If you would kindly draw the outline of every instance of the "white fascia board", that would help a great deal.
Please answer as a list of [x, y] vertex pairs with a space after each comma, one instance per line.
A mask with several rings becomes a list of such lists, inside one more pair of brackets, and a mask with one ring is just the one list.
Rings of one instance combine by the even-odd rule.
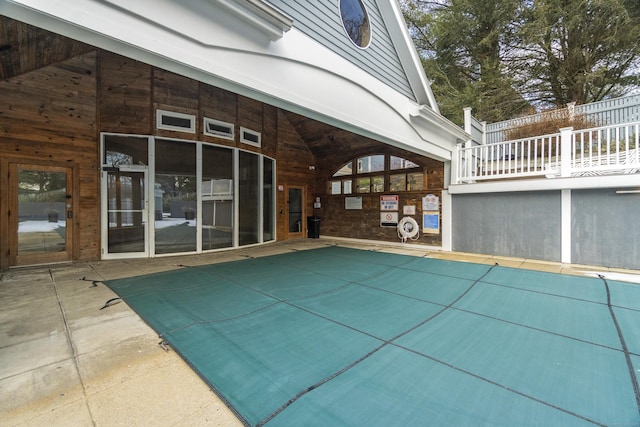
[[[223, 6], [251, 24], [257, 26], [269, 35], [272, 41], [281, 38], [285, 32], [290, 30], [294, 21], [282, 12], [265, 2], [260, 0], [247, 0], [243, 1], [225, 0], [209, 0]], [[131, 2], [129, 0], [124, 1]]]
[[548, 191], [586, 189], [609, 188], [636, 188], [640, 187], [640, 174], [630, 174], [628, 175], [621, 175], [563, 178], [533, 179], [515, 180], [449, 185], [448, 190], [450, 194], [478, 194], [508, 192], [537, 191]]
[[[0, 13], [128, 57], [327, 123], [382, 142], [443, 161], [450, 161], [456, 142], [466, 134], [432, 109], [418, 121], [411, 117], [421, 106], [293, 28], [277, 41], [266, 41], [263, 35], [247, 26], [246, 22], [222, 9], [213, 10], [209, 0], [188, 2], [189, 8], [170, 0], [140, 0], [136, 2], [122, 2], [121, 8], [100, 0], [0, 0]], [[155, 6], [143, 19], [137, 12], [125, 9], [125, 4], [150, 4]]]
[[436, 101], [430, 86], [430, 82], [424, 71], [422, 63], [409, 32], [401, 10], [396, 0], [382, 0], [377, 2], [380, 12], [391, 37], [394, 42], [394, 46], [398, 55], [410, 85], [419, 104], [428, 106], [434, 110], [434, 112], [439, 113], [439, 109]]

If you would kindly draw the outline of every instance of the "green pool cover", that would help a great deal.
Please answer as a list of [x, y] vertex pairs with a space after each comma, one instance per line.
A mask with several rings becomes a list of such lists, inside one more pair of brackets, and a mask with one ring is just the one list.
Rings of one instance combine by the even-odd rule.
[[590, 426], [640, 426], [640, 285], [622, 282], [407, 256], [333, 246], [326, 248], [189, 268], [107, 282], [109, 286], [175, 349], [248, 426]]

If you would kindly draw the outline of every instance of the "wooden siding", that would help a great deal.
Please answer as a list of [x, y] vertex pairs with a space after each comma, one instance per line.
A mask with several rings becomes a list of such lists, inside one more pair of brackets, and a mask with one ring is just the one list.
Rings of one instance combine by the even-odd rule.
[[271, 4], [294, 19], [294, 27], [335, 53], [358, 66], [387, 85], [411, 99], [416, 100], [413, 92], [381, 15], [375, 0], [363, 0], [370, 20], [372, 37], [370, 46], [363, 50], [355, 46], [347, 35], [342, 25], [339, 9], [339, 1], [333, 1], [276, 0], [266, 0]]
[[99, 126], [101, 131], [136, 134], [150, 134], [155, 126], [155, 118], [151, 110], [151, 103], [152, 95], [151, 91], [152, 67], [134, 60], [104, 51], [99, 51], [99, 74], [98, 97], [100, 116]]
[[95, 51], [15, 76], [0, 82], [0, 158], [3, 170], [0, 182], [2, 197], [2, 213], [0, 267], [6, 267], [9, 257], [8, 236], [9, 232], [7, 219], [9, 215], [8, 184], [7, 168], [9, 163], [22, 163], [27, 164], [71, 167], [75, 174], [74, 178], [79, 184], [72, 193], [75, 208], [73, 225], [76, 238], [73, 250], [73, 259], [97, 259], [99, 255], [99, 219], [98, 196], [99, 192], [96, 135], [96, 56]]
[[[305, 226], [302, 233], [287, 233], [288, 187], [301, 187], [304, 191], [304, 217], [315, 214], [322, 218], [321, 235], [397, 241], [396, 229], [384, 229], [379, 226], [379, 194], [363, 195], [365, 210], [345, 212], [343, 196], [327, 195], [328, 183], [335, 170], [354, 157], [382, 153], [404, 157], [419, 164], [424, 168], [428, 192], [440, 195], [444, 175], [443, 164], [248, 98], [121, 56], [96, 49], [32, 70], [31, 66], [0, 82], [0, 210], [0, 269], [8, 267], [9, 164], [18, 162], [42, 165], [71, 167], [74, 174], [74, 225], [73, 260], [100, 259], [100, 132], [162, 136], [213, 143], [260, 153], [276, 160], [276, 229], [278, 241], [307, 234]], [[155, 112], [157, 108], [191, 114], [196, 117], [196, 134], [156, 129]], [[234, 141], [203, 135], [204, 116], [235, 124], [236, 134]], [[261, 133], [261, 147], [239, 143], [240, 125]], [[401, 204], [419, 204], [422, 193], [400, 194]], [[439, 236], [419, 239], [421, 243], [439, 244]], [[313, 199], [321, 196], [322, 208], [313, 210]], [[54, 37], [55, 43], [77, 43], [61, 37]], [[76, 52], [72, 47], [53, 48], [59, 52]], [[20, 43], [33, 43], [33, 38], [24, 36]], [[36, 51], [32, 48], [19, 46], [19, 52]], [[36, 35], [43, 31], [31, 27]]]
[[77, 56], [95, 50], [90, 46], [58, 35], [0, 15], [0, 80], [6, 80], [49, 65], [58, 63]]

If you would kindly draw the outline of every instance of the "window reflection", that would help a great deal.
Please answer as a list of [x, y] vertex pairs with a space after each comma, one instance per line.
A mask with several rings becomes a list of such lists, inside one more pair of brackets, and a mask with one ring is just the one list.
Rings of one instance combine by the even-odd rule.
[[245, 245], [259, 242], [258, 229], [259, 200], [258, 195], [259, 176], [258, 169], [259, 156], [248, 152], [239, 151], [239, 192], [238, 196], [239, 212], [239, 245]]
[[155, 253], [160, 254], [196, 251], [196, 219], [197, 215], [196, 170], [195, 144], [177, 141], [161, 140], [156, 140], [156, 172], [155, 176], [156, 192], [161, 198], [161, 207], [160, 218], [156, 207], [155, 236]]
[[200, 183], [202, 196], [202, 249], [207, 250], [233, 246], [233, 205], [234, 201], [233, 194], [233, 151], [226, 148], [207, 146], [202, 147], [202, 178]]
[[365, 48], [369, 45], [371, 37], [371, 30], [368, 15], [364, 6], [360, 0], [340, 0], [340, 12], [343, 26], [352, 41], [359, 47]]

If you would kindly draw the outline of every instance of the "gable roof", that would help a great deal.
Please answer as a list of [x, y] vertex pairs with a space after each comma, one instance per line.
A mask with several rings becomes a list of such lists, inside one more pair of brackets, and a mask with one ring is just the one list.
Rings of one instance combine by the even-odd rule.
[[[367, 0], [370, 10], [375, 4], [379, 13], [378, 25], [383, 24], [394, 51], [403, 76], [402, 90], [372, 71], [372, 67], [357, 62], [355, 55], [341, 55], [301, 30], [303, 24], [276, 6], [276, 0], [192, 0], [188, 2], [176, 2], [171, 0], [14, 0], [0, 0], [0, 13], [7, 16], [128, 57], [220, 87], [349, 131], [420, 154], [449, 161], [456, 142], [468, 139], [467, 134], [439, 114], [427, 81], [395, 0]], [[303, 2], [292, 2], [300, 7]]]

